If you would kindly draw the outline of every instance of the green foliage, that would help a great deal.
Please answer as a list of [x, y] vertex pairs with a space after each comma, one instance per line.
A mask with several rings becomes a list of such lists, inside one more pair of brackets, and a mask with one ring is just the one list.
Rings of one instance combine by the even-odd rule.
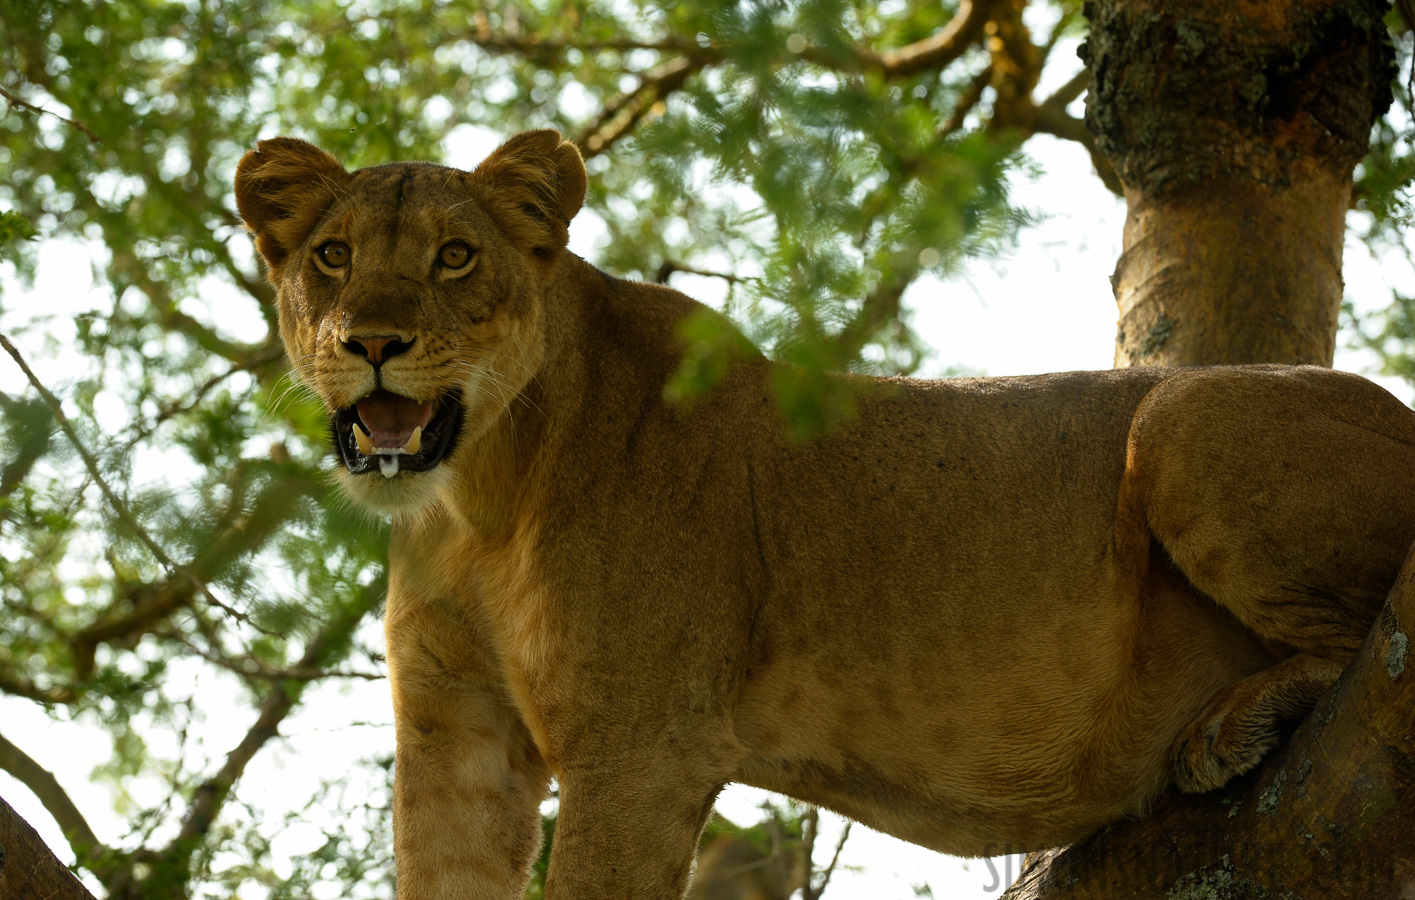
[[1396, 55], [1397, 83], [1392, 87], [1392, 112], [1378, 121], [1372, 129], [1369, 151], [1358, 167], [1353, 195], [1353, 208], [1370, 214], [1359, 236], [1377, 249], [1401, 245], [1415, 216], [1410, 195], [1406, 189], [1415, 178], [1415, 146], [1410, 124], [1415, 113], [1415, 79], [1411, 73], [1412, 54], [1415, 50], [1415, 23], [1404, 22], [1402, 13], [1393, 8], [1387, 18], [1392, 31]]
[[[1393, 110], [1372, 129], [1370, 150], [1357, 169], [1353, 200], [1355, 233], [1373, 252], [1389, 260], [1403, 259], [1409, 269], [1415, 269], [1415, 252], [1408, 240], [1415, 216], [1409, 185], [1415, 180], [1415, 135], [1410, 124], [1415, 121], [1415, 73], [1411, 72], [1415, 54], [1415, 23], [1404, 22], [1399, 12], [1393, 9], [1388, 19], [1396, 36], [1394, 40], [1399, 76], [1393, 91]], [[1343, 309], [1343, 319], [1355, 345], [1374, 351], [1381, 362], [1382, 373], [1399, 377], [1415, 385], [1415, 298], [1395, 289], [1390, 305], [1363, 322], [1356, 320], [1349, 304]]]
[[0, 211], [0, 261], [19, 262], [22, 258], [22, 243], [33, 239], [36, 233], [35, 229], [28, 219], [14, 212], [8, 211]]

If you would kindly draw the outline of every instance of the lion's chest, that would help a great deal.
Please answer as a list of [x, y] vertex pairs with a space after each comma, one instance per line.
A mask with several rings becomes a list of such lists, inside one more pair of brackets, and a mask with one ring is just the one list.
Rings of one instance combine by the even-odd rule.
[[[430, 626], [439, 641], [454, 648], [464, 670], [479, 673], [497, 683], [519, 711], [543, 755], [554, 761], [556, 743], [548, 723], [556, 718], [547, 711], [561, 707], [568, 692], [562, 673], [568, 669], [563, 654], [563, 625], [554, 614], [534, 552], [534, 532], [523, 528], [510, 539], [491, 541], [463, 528], [451, 526], [425, 532], [417, 542], [395, 538], [390, 555], [390, 566], [401, 605], [414, 604], [428, 610]], [[390, 592], [390, 616], [396, 601]]]

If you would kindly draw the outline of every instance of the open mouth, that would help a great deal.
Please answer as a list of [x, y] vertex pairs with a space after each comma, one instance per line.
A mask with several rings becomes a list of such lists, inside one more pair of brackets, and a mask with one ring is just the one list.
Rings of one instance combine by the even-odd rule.
[[438, 465], [453, 448], [461, 427], [463, 408], [453, 391], [436, 400], [420, 402], [380, 388], [352, 405], [336, 412], [331, 418], [333, 441], [346, 468], [353, 474], [379, 473], [391, 479], [401, 471], [427, 471]]

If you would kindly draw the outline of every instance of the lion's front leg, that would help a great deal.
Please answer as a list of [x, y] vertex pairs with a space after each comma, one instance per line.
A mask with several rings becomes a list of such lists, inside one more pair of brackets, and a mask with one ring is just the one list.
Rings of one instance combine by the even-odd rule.
[[723, 783], [685, 765], [692, 756], [671, 752], [604, 761], [587, 768], [567, 770], [560, 775], [560, 805], [547, 880], [547, 897], [551, 900], [590, 900], [609, 897], [618, 900], [680, 900], [684, 895], [700, 835]]
[[542, 844], [539, 805], [546, 795], [549, 773], [516, 709], [506, 700], [490, 660], [467, 634], [450, 633], [426, 616], [399, 615], [389, 603], [389, 651], [397, 740], [393, 806], [395, 852], [399, 900], [504, 900], [521, 897]]

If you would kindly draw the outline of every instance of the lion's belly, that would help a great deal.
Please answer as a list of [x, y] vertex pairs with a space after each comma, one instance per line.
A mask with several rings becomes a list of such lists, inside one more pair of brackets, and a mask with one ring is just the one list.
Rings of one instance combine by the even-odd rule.
[[[830, 687], [747, 692], [737, 718], [739, 736], [748, 751], [738, 780], [829, 808], [880, 831], [943, 852], [965, 856], [1000, 855], [1004, 844], [1031, 849], [1068, 843], [1141, 808], [1169, 782], [1167, 738], [1126, 761], [1094, 755], [1098, 747], [1090, 743], [1104, 699], [1093, 693], [1070, 698], [1034, 691], [1020, 702], [1007, 689], [960, 680], [957, 691], [972, 692], [975, 703], [953, 707], [889, 699], [878, 684], [861, 684], [859, 691]], [[1115, 753], [1134, 752], [1134, 747], [1116, 747]]]
[[744, 689], [735, 719], [738, 735], [748, 754], [739, 780], [828, 807], [877, 829], [934, 849], [961, 855], [998, 854], [989, 842], [1052, 843], [1078, 837], [1138, 805], [1164, 781], [1164, 771], [1153, 771], [1134, 797], [1124, 788], [1096, 810], [1094, 796], [1080, 797], [1076, 770], [1087, 736], [1078, 724], [1092, 721], [1105, 702], [1101, 689], [1084, 690], [1021, 675], [1021, 670], [969, 673], [915, 658], [900, 668], [913, 674], [896, 677], [878, 670], [840, 669], [837, 677], [826, 677], [810, 662], [761, 671]]
[[[1096, 581], [1089, 596], [1030, 597], [1037, 615], [976, 619], [956, 597], [940, 597], [931, 616], [919, 615], [918, 604], [862, 599], [854, 622], [848, 601], [838, 599], [830, 623], [788, 615], [768, 623], [761, 662], [747, 673], [734, 719], [737, 737], [747, 752], [739, 780], [825, 806], [899, 838], [957, 855], [998, 855], [1009, 844], [1031, 848], [1069, 843], [1142, 808], [1170, 781], [1169, 744], [1216, 690], [1271, 662], [1254, 640], [1172, 572], [1159, 572], [1145, 584], [1144, 642], [1131, 644], [1135, 599], [1115, 595], [1119, 588]], [[1070, 609], [1068, 617], [1045, 616], [1041, 609]]]

